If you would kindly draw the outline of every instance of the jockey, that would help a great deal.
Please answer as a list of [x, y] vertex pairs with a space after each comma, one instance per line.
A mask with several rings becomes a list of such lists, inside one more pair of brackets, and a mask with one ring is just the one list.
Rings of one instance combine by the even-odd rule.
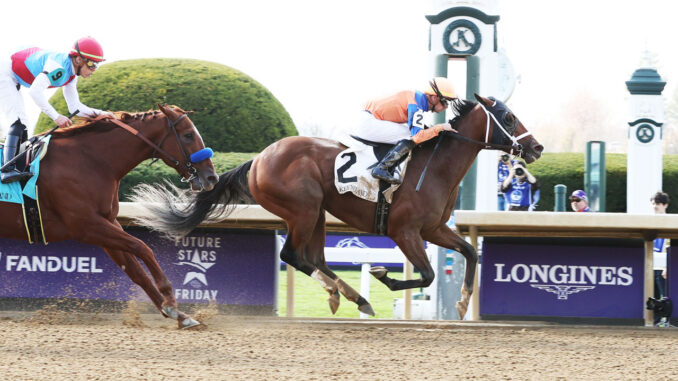
[[[23, 99], [19, 91], [22, 86], [29, 88], [29, 93], [36, 105], [60, 127], [66, 127], [72, 124], [71, 120], [60, 114], [50, 104], [43, 91], [48, 88], [63, 87], [63, 94], [70, 112], [79, 111], [77, 116], [94, 117], [106, 113], [86, 106], [80, 102], [77, 87], [77, 76], [88, 78], [104, 59], [103, 50], [100, 44], [92, 37], [85, 37], [76, 41], [69, 53], [50, 52], [34, 47], [17, 52], [11, 56], [11, 61], [0, 62], [0, 111], [11, 125], [5, 142], [3, 154], [4, 159], [3, 163], [10, 161], [16, 154], [22, 139], [26, 138], [26, 118]], [[29, 172], [21, 172], [16, 169], [15, 165], [11, 165], [0, 174], [1, 182], [6, 183], [24, 179], [33, 175]]]
[[429, 128], [423, 124], [423, 113], [429, 111], [438, 113], [445, 111], [450, 101], [456, 98], [451, 81], [442, 77], [435, 77], [430, 81], [428, 86], [424, 92], [416, 91], [402, 91], [385, 98], [373, 100], [366, 104], [362, 123], [357, 127], [360, 129], [359, 136], [366, 139], [378, 142], [396, 144], [371, 172], [372, 176], [392, 184], [400, 184], [403, 179], [396, 178], [393, 173], [393, 168], [401, 162], [415, 146], [436, 136], [443, 130], [456, 132], [449, 123], [442, 123]]

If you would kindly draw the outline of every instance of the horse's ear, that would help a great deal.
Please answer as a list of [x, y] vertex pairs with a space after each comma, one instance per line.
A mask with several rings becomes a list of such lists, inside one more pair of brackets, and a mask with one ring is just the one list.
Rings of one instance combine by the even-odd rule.
[[488, 99], [481, 96], [476, 93], [474, 93], [474, 96], [478, 102], [479, 102], [486, 106], [491, 106], [492, 102]]
[[165, 105], [158, 103], [159, 110], [160, 109], [166, 116], [171, 117], [176, 117], [175, 113], [174, 112], [171, 108], [166, 105]]

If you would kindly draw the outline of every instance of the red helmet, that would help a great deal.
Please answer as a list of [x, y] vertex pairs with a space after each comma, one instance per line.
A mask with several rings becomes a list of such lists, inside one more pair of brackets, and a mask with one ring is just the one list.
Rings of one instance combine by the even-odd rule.
[[84, 58], [97, 62], [101, 62], [105, 60], [104, 58], [103, 49], [99, 43], [93, 38], [88, 36], [83, 38], [78, 39], [75, 43], [69, 54], [70, 56], [74, 56], [79, 55]]

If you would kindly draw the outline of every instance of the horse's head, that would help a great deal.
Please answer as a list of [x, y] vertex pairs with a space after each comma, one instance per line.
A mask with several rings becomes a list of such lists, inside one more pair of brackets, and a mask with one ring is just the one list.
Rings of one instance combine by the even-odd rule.
[[489, 131], [490, 136], [486, 137], [486, 141], [493, 144], [505, 146], [504, 151], [511, 154], [515, 154], [524, 159], [529, 164], [540, 158], [543, 147], [531, 134], [520, 121], [514, 113], [502, 102], [492, 97], [485, 98], [475, 93], [475, 97], [486, 112], [489, 124], [494, 127]]
[[213, 150], [206, 148], [197, 129], [184, 111], [179, 108], [173, 108], [162, 105], [158, 105], [160, 109], [167, 117], [169, 130], [159, 144], [161, 148], [170, 154], [172, 158], [161, 155], [163, 161], [169, 166], [174, 167], [182, 177], [182, 182], [189, 182], [192, 190], [196, 191], [205, 190], [212, 190], [218, 181], [218, 176], [211, 160]]

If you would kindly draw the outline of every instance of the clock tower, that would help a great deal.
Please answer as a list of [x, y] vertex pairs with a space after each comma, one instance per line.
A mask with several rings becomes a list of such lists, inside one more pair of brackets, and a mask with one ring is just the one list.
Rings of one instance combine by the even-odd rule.
[[650, 203], [651, 196], [662, 189], [662, 127], [665, 119], [664, 106], [664, 99], [661, 94], [666, 83], [660, 76], [655, 68], [640, 68], [635, 71], [626, 85], [630, 95], [629, 99], [627, 171], [627, 213], [652, 214], [653, 210]]
[[[429, 46], [430, 56], [432, 60], [434, 76], [448, 77], [448, 65], [455, 65], [462, 61], [466, 61], [466, 88], [461, 84], [456, 84], [458, 97], [474, 101], [473, 92], [486, 97], [492, 96], [505, 102], [509, 99], [516, 85], [516, 77], [513, 66], [498, 42], [497, 25], [500, 19], [498, 0], [432, 0], [432, 14], [425, 16], [430, 23]], [[498, 157], [496, 151], [484, 150], [479, 153], [478, 157], [463, 179], [460, 191], [459, 209], [473, 209], [483, 211], [497, 211], [497, 163]], [[434, 123], [441, 123], [453, 116], [438, 115]]]

